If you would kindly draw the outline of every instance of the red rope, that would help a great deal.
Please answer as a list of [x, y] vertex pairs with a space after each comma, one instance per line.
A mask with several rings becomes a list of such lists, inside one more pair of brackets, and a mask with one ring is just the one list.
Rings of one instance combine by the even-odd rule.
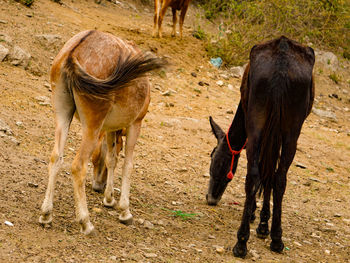
[[230, 144], [228, 136], [229, 131], [231, 127], [231, 125], [227, 133], [226, 134], [227, 143], [230, 151], [232, 154], [231, 164], [229, 173], [227, 174], [227, 178], [231, 180], [232, 180], [234, 175], [232, 171], [234, 162], [235, 156], [236, 155], [240, 154], [241, 152], [244, 148], [245, 147], [248, 140], [248, 138], [245, 142], [241, 149], [238, 151], [233, 150]]

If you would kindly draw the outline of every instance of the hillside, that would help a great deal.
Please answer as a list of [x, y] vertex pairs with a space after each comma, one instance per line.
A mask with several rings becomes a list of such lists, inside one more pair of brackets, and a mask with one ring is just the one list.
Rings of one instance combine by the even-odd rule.
[[[26, 65], [14, 66], [9, 57], [0, 64], [0, 262], [264, 262], [350, 262], [350, 187], [350, 82], [349, 62], [340, 58], [335, 73], [320, 63], [315, 67], [316, 92], [315, 109], [325, 111], [330, 117], [321, 117], [312, 112], [305, 123], [299, 140], [297, 153], [288, 174], [288, 183], [284, 199], [282, 221], [285, 250], [281, 255], [269, 251], [270, 237], [264, 241], [256, 238], [257, 219], [251, 226], [251, 235], [248, 245], [249, 252], [245, 260], [235, 259], [230, 250], [234, 244], [243, 209], [246, 166], [245, 153], [241, 157], [237, 172], [217, 207], [208, 207], [205, 201], [211, 152], [217, 141], [211, 132], [208, 117], [212, 116], [224, 129], [228, 128], [239, 100], [240, 78], [233, 77], [229, 69], [219, 70], [210, 65], [204, 42], [191, 36], [193, 30], [199, 23], [206, 31], [215, 33], [216, 26], [201, 18], [200, 10], [191, 5], [185, 21], [184, 40], [171, 38], [171, 13], [169, 9], [163, 26], [164, 39], [152, 38], [153, 8], [139, 3], [123, 1], [122, 5], [103, 0], [99, 5], [92, 0], [80, 1], [64, 0], [62, 5], [46, 0], [36, 0], [30, 9], [11, 0], [4, 0], [0, 6], [0, 44], [12, 52], [17, 46], [32, 55]], [[97, 230], [96, 236], [86, 237], [81, 235], [75, 219], [72, 182], [70, 166], [81, 139], [80, 123], [73, 121], [65, 151], [65, 161], [56, 186], [53, 225], [49, 228], [43, 228], [37, 223], [48, 180], [47, 166], [54, 141], [54, 117], [50, 102], [49, 69], [53, 59], [65, 42], [75, 34], [86, 29], [102, 30], [135, 42], [145, 51], [150, 51], [169, 60], [173, 64], [168, 71], [149, 75], [152, 84], [150, 109], [145, 118], [135, 152], [134, 170], [131, 182], [130, 207], [135, 220], [132, 226], [121, 225], [118, 220], [118, 211], [102, 207], [103, 196], [91, 190], [91, 165], [88, 173], [86, 190], [90, 217]], [[120, 175], [123, 158], [119, 158], [115, 187], [120, 188]], [[5, 221], [11, 222], [13, 226], [5, 225]], [[119, 199], [118, 188], [114, 195]], [[220, 79], [224, 85], [216, 84]], [[201, 87], [200, 82], [209, 84]], [[261, 207], [260, 199], [257, 212]]]

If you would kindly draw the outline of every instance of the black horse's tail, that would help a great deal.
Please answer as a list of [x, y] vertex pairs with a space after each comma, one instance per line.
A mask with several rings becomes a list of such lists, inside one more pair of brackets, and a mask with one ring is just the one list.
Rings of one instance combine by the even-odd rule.
[[262, 132], [259, 168], [260, 174], [260, 181], [259, 194], [261, 194], [262, 190], [272, 186], [271, 184], [274, 180], [276, 170], [279, 162], [282, 142], [281, 124], [284, 114], [284, 106], [285, 92], [287, 89], [289, 84], [288, 79], [280, 73], [277, 73], [272, 79], [270, 89], [271, 87], [271, 95], [269, 98], [267, 113], [267, 118]]
[[112, 74], [106, 79], [98, 79], [88, 74], [80, 65], [76, 59], [72, 55], [77, 46], [85, 40], [94, 31], [92, 31], [83, 38], [81, 40], [76, 47], [72, 49], [67, 58], [63, 71], [64, 78], [69, 90], [72, 91], [73, 89], [79, 93], [94, 96], [100, 98], [108, 99], [110, 94], [127, 86], [134, 80], [145, 75], [146, 73], [166, 66], [167, 62], [163, 59], [152, 57], [141, 52], [134, 54], [127, 54], [121, 53]]

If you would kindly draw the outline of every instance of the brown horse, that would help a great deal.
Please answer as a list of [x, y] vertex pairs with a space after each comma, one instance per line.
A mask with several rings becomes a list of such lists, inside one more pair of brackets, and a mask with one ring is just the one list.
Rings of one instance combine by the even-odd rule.
[[[76, 217], [81, 227], [81, 233], [90, 234], [94, 228], [90, 221], [87, 207], [85, 189], [85, 179], [88, 162], [94, 151], [95, 176], [93, 186], [95, 190], [102, 190], [101, 183], [107, 180], [103, 202], [105, 206], [112, 207], [115, 203], [113, 195], [113, 175], [117, 160], [117, 154], [121, 148], [120, 138], [124, 129], [126, 137], [125, 160], [122, 171], [122, 182], [119, 206], [122, 210], [118, 220], [124, 223], [132, 223], [132, 216], [129, 210], [130, 177], [133, 164], [133, 152], [140, 130], [142, 120], [146, 114], [150, 99], [150, 84], [144, 74], [161, 67], [165, 64], [161, 59], [148, 57], [132, 44], [110, 34], [96, 31], [84, 31], [76, 35], [67, 42], [54, 60], [50, 74], [53, 96], [53, 102], [56, 122], [55, 143], [51, 156], [49, 167], [49, 181], [42, 207], [42, 214], [39, 219], [40, 224], [50, 224], [52, 220], [53, 199], [56, 176], [63, 161], [63, 152], [73, 114], [79, 119], [82, 125], [82, 142], [72, 164], [72, 171], [76, 213]], [[102, 157], [101, 168], [98, 167], [98, 162]], [[102, 178], [104, 173], [108, 178]]]
[[286, 175], [295, 155], [298, 138], [304, 121], [311, 111], [314, 97], [314, 85], [312, 72], [315, 60], [313, 48], [303, 46], [283, 36], [279, 38], [253, 47], [250, 53], [250, 62], [246, 68], [241, 85], [241, 100], [235, 116], [227, 135], [210, 117], [211, 128], [218, 141], [218, 145], [213, 149], [210, 170], [210, 178], [207, 201], [211, 205], [216, 205], [221, 198], [236, 169], [240, 152], [246, 143], [246, 151], [248, 164], [245, 186], [246, 199], [241, 224], [237, 234], [238, 240], [233, 250], [234, 255], [238, 257], [245, 257], [247, 250], [247, 243], [250, 233], [249, 224], [255, 217], [254, 213], [256, 206], [255, 198], [258, 191], [263, 193], [264, 200], [260, 216], [260, 223], [257, 229], [257, 236], [264, 239], [269, 235], [268, 221], [270, 217], [270, 196], [273, 189], [273, 215], [271, 229], [271, 242], [270, 247], [272, 251], [279, 252], [283, 251], [281, 220], [282, 200], [286, 185]]
[[[162, 22], [165, 15], [166, 11], [169, 6], [172, 8], [173, 20], [173, 27], [172, 34], [171, 34], [174, 38], [176, 35], [176, 28], [177, 18], [176, 11], [181, 9], [179, 25], [180, 29], [180, 38], [184, 37], [183, 36], [183, 25], [185, 17], [189, 4], [191, 0], [155, 0], [154, 3], [155, 10], [154, 13], [154, 23], [153, 36], [157, 36], [161, 38], [162, 36], [161, 27], [162, 29]], [[157, 29], [157, 24], [158, 26], [158, 32]]]

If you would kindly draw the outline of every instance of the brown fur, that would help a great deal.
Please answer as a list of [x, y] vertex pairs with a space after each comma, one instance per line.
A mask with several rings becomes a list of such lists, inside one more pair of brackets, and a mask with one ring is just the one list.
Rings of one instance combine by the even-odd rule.
[[121, 136], [126, 135], [125, 160], [123, 168], [120, 206], [122, 210], [119, 220], [128, 224], [132, 218], [129, 208], [130, 175], [132, 167], [133, 150], [141, 127], [141, 122], [145, 115], [150, 101], [150, 84], [144, 74], [165, 65], [162, 60], [145, 56], [138, 48], [123, 40], [110, 34], [96, 31], [84, 31], [71, 38], [64, 46], [54, 60], [50, 74], [53, 93], [53, 102], [56, 118], [55, 146], [52, 152], [49, 167], [49, 182], [42, 208], [42, 214], [39, 220], [42, 224], [50, 223], [52, 219], [53, 193], [56, 175], [63, 161], [63, 151], [69, 128], [73, 115], [79, 119], [82, 125], [82, 142], [72, 164], [72, 171], [77, 220], [80, 224], [82, 233], [88, 234], [92, 232], [93, 226], [90, 221], [86, 203], [85, 186], [85, 180], [88, 161], [93, 155], [94, 171], [94, 189], [99, 190], [97, 186], [107, 180], [104, 203], [107, 206], [114, 206], [115, 201], [113, 195], [113, 174], [118, 155], [122, 147]]
[[[172, 8], [173, 20], [173, 25], [172, 36], [175, 37], [176, 35], [176, 26], [177, 18], [176, 11], [181, 9], [179, 25], [180, 29], [180, 38], [184, 37], [183, 36], [183, 25], [188, 6], [191, 1], [192, 0], [155, 0], [154, 3], [155, 8], [153, 36], [157, 36], [161, 38], [162, 36], [162, 22], [164, 18], [166, 11], [169, 6]], [[158, 26], [158, 32], [157, 29], [157, 24]]]

